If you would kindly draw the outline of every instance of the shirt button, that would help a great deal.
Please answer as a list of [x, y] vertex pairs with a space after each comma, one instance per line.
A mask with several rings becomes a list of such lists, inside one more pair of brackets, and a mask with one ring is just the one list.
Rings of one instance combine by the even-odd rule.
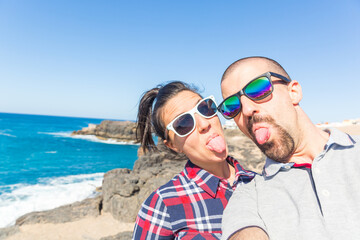
[[289, 169], [292, 167], [288, 165], [285, 165], [284, 168], [288, 170]]
[[327, 190], [323, 190], [322, 193], [325, 197], [328, 197], [330, 194], [331, 193]]

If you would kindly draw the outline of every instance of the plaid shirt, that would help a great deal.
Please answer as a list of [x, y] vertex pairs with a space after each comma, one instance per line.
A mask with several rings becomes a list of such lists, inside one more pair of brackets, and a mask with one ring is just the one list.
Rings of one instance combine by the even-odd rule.
[[210, 239], [219, 239], [222, 233], [221, 229], [222, 215], [225, 208], [236, 186], [240, 183], [246, 183], [252, 180], [256, 173], [244, 170], [242, 166], [233, 158], [228, 156], [227, 161], [235, 167], [236, 175], [233, 186], [225, 179], [217, 177], [188, 161], [184, 170], [167, 183], [152, 193], [142, 205], [137, 217], [133, 235], [133, 239]]

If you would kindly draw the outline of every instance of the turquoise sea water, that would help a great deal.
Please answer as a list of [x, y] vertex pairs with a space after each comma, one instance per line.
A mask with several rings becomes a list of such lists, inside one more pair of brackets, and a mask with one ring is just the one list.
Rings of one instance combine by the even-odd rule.
[[113, 141], [101, 141], [93, 136], [71, 136], [71, 132], [86, 127], [90, 123], [99, 124], [103, 119], [93, 119], [31, 115], [0, 113], [0, 217], [0, 227], [11, 225], [17, 217], [28, 212], [49, 209], [83, 199], [94, 195], [96, 187], [101, 185], [104, 172], [117, 168], [132, 168], [137, 156], [138, 145], [119, 144]]

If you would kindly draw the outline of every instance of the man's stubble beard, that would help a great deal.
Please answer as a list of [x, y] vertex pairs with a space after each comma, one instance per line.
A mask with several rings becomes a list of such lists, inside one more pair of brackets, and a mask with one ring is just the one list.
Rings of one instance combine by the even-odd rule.
[[[282, 126], [278, 125], [272, 117], [268, 116], [264, 116], [254, 115], [249, 120], [247, 126], [248, 131], [252, 137], [252, 140], [267, 157], [275, 161], [283, 163], [287, 163], [294, 152], [295, 148], [294, 140], [292, 136]], [[270, 141], [268, 141], [263, 144], [259, 144], [256, 140], [255, 134], [253, 133], [252, 128], [254, 123], [259, 123], [261, 122], [265, 122], [271, 125], [275, 131], [271, 133], [277, 135]]]

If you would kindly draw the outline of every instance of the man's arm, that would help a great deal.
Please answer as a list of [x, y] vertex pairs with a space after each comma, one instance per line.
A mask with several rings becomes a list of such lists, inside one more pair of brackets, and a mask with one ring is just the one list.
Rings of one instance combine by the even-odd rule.
[[248, 227], [237, 232], [229, 238], [231, 239], [229, 240], [269, 240], [268, 236], [261, 228], [257, 227]]
[[256, 181], [257, 175], [252, 181], [246, 184], [242, 184], [238, 185], [232, 196], [229, 201], [224, 211], [222, 221], [222, 240], [235, 239], [268, 239], [267, 236], [265, 224], [259, 214], [258, 209], [258, 201], [257, 196]]

